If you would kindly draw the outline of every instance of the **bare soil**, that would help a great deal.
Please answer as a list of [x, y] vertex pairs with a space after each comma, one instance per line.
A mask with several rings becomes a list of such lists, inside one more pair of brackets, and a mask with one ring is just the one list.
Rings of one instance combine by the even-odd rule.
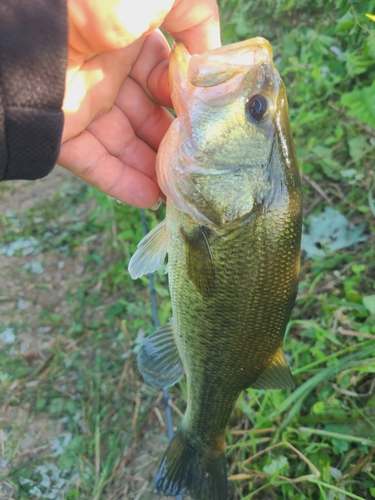
[[[8, 347], [16, 354], [39, 367], [48, 362], [46, 352], [60, 343], [65, 350], [70, 350], [66, 343], [70, 328], [75, 327], [72, 322], [73, 312], [70, 298], [76, 292], [82, 282], [85, 271], [84, 258], [88, 248], [82, 247], [68, 257], [60, 252], [49, 250], [36, 254], [13, 256], [0, 255], [0, 332], [9, 325], [18, 324], [16, 341]], [[0, 411], [0, 500], [14, 500], [14, 489], [8, 481], [3, 479], [9, 471], [7, 461], [3, 460], [5, 444], [12, 447], [12, 453], [19, 461], [40, 459], [47, 450], [40, 446], [40, 441], [51, 441], [65, 432], [59, 420], [36, 415], [30, 420], [30, 402], [23, 402], [17, 379], [8, 391], [7, 402], [9, 397], [20, 398], [15, 405], [4, 404]], [[154, 402], [149, 411], [149, 417], [125, 454], [123, 461], [119, 466], [118, 475], [110, 495], [110, 499], [149, 500], [162, 497], [155, 497], [152, 484], [163, 451], [167, 443], [153, 436], [166, 434], [161, 397], [156, 391]], [[14, 181], [0, 185], [0, 214], [14, 213], [27, 212], [43, 200], [52, 200], [55, 193], [64, 183], [69, 183], [71, 189], [79, 189], [83, 182], [66, 170], [57, 166], [51, 174], [45, 178], [37, 181]], [[48, 314], [63, 317], [62, 323], [66, 326], [66, 337], [62, 338], [60, 324], [44, 326], [41, 318], [46, 310]], [[40, 274], [27, 271], [24, 266], [37, 261], [43, 270]], [[12, 443], [6, 443], [6, 437], [2, 429], [11, 424], [13, 434]], [[92, 316], [102, 314], [101, 307], [93, 308], [86, 313]], [[139, 384], [139, 375], [132, 372], [128, 376], [134, 384]], [[82, 217], [86, 217], [90, 212], [87, 206], [82, 208]], [[27, 383], [37, 385], [40, 381], [37, 376]], [[135, 408], [143, 402], [138, 400], [135, 404]], [[175, 421], [180, 420], [179, 416], [175, 415]], [[0, 348], [4, 346], [0, 339]]]
[[[70, 307], [66, 300], [68, 293], [74, 290], [79, 282], [83, 271], [82, 253], [77, 252], [75, 258], [65, 259], [56, 252], [44, 252], [37, 255], [11, 256], [0, 254], [0, 319], [5, 326], [21, 322], [25, 327], [17, 331], [17, 342], [11, 345], [15, 355], [20, 354], [31, 361], [42, 361], [45, 357], [43, 352], [57, 340], [52, 327], [40, 326], [40, 316], [43, 309], [55, 314], [68, 316]], [[2, 184], [0, 194], [0, 214], [28, 211], [41, 201], [51, 199], [61, 184], [71, 182], [77, 185], [82, 181], [66, 170], [57, 166], [50, 175], [37, 181], [13, 181]], [[33, 457], [37, 449], [37, 444], [41, 437], [53, 437], [60, 434], [59, 425], [56, 421], [38, 417], [30, 421], [29, 416], [29, 403], [3, 407], [0, 411], [0, 423], [11, 422], [13, 429], [17, 428], [18, 441], [14, 443], [14, 454]], [[13, 487], [3, 480], [0, 500], [12, 500]], [[44, 270], [41, 274], [26, 272], [24, 265], [39, 262]], [[0, 459], [0, 476], [7, 474], [6, 466], [2, 468]], [[12, 389], [17, 392], [17, 380]], [[4, 433], [0, 433], [0, 442], [4, 437]]]

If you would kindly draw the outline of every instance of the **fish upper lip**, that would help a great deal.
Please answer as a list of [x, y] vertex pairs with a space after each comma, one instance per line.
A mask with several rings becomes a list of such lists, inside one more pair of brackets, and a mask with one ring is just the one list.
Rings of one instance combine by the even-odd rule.
[[236, 72], [244, 74], [257, 64], [264, 63], [268, 63], [273, 64], [272, 49], [268, 41], [260, 36], [252, 39], [236, 43], [206, 52], [202, 54], [190, 54], [182, 42], [175, 42], [172, 51], [170, 59], [170, 84], [172, 92], [173, 103], [177, 112], [179, 111], [180, 103], [180, 98], [177, 97], [176, 88], [179, 96], [185, 94], [188, 96], [190, 86], [199, 87], [208, 87], [222, 83], [234, 77]]
[[202, 56], [206, 56], [209, 52], [209, 57], [213, 60], [232, 62], [232, 64], [239, 65], [249, 66], [249, 62], [246, 62], [246, 58], [248, 58], [249, 54], [258, 54], [262, 53], [264, 60], [268, 60], [272, 61], [273, 52], [270, 43], [264, 37], [257, 37], [250, 39], [224, 46], [203, 53]]

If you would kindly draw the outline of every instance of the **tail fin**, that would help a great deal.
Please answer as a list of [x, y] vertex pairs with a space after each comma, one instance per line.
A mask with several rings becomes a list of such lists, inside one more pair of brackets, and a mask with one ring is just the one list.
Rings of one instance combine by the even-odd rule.
[[190, 495], [193, 500], [227, 500], [227, 475], [225, 455], [224, 452], [218, 456], [209, 455], [198, 450], [189, 440], [181, 428], [175, 434], [167, 449], [163, 458], [154, 482], [154, 492], [168, 496], [174, 496], [185, 493]]

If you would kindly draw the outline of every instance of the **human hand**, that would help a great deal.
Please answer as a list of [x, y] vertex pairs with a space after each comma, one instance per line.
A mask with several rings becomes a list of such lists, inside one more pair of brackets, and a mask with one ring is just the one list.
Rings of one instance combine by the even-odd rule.
[[156, 203], [161, 193], [156, 181], [155, 164], [156, 151], [173, 118], [163, 106], [171, 106], [168, 78], [168, 62], [170, 50], [166, 40], [157, 28], [161, 27], [169, 32], [173, 38], [181, 40], [191, 53], [209, 50], [220, 45], [218, 14], [216, 0], [105, 0], [68, 0], [69, 40], [69, 54], [63, 110], [65, 120], [60, 155], [58, 163], [101, 190], [119, 200], [137, 207], [150, 207]]

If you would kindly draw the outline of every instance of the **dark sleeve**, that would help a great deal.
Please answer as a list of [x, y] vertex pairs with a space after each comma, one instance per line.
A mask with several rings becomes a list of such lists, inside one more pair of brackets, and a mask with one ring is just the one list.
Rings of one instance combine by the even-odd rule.
[[63, 100], [67, 59], [67, 23], [66, 0], [0, 0], [0, 180], [21, 179], [36, 179], [45, 176], [52, 170], [58, 157], [63, 126], [63, 114], [61, 109]]

